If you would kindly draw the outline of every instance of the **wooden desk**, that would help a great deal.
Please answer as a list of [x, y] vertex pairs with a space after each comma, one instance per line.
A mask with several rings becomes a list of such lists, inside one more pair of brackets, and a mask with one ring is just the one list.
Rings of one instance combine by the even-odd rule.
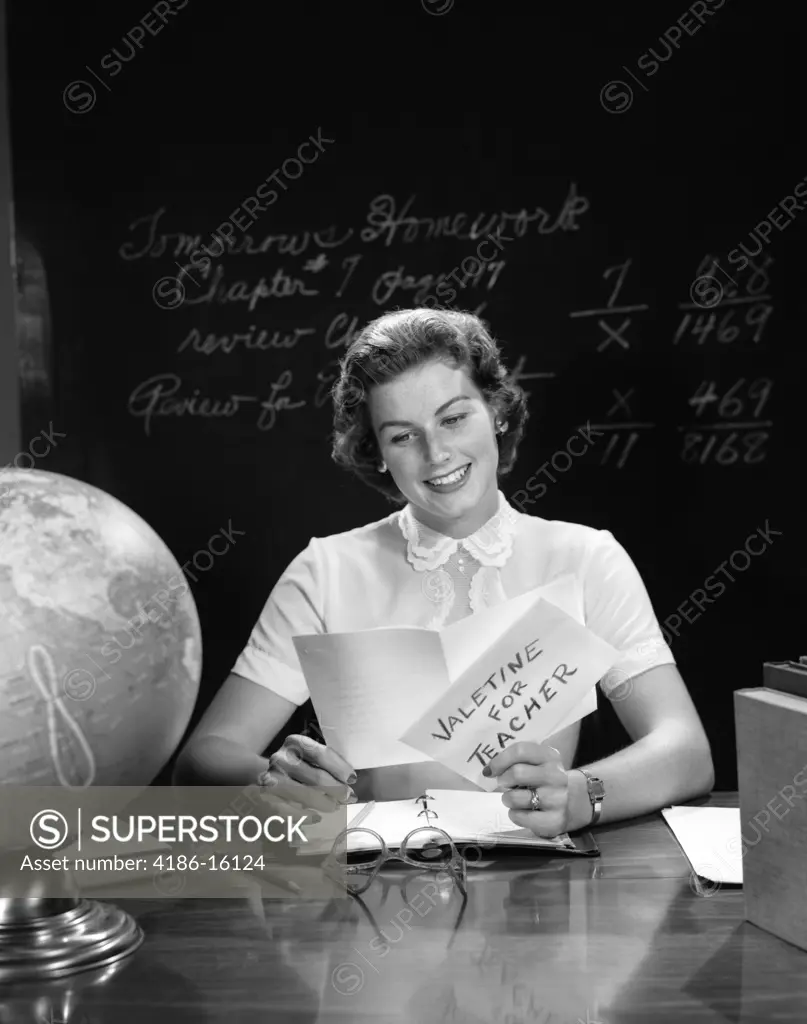
[[[183, 900], [117, 901], [137, 917], [147, 935], [141, 949], [105, 978], [83, 975], [47, 988], [18, 989], [0, 994], [0, 1022], [67, 1020], [74, 1024], [207, 1024], [313, 1024], [317, 1022], [444, 1022], [448, 1024], [535, 1024], [700, 1022], [807, 1021], [807, 955], [742, 920], [742, 890], [723, 888], [708, 896], [697, 895], [687, 863], [660, 815], [595, 830], [603, 856], [595, 860], [567, 860], [520, 852], [512, 862], [469, 873], [468, 895], [460, 925], [454, 928], [464, 903], [455, 887], [437, 891], [430, 900], [418, 896], [425, 882], [403, 872], [374, 885], [364, 898], [376, 927], [354, 900], [312, 901]], [[736, 794], [712, 795], [708, 803], [736, 806]]]

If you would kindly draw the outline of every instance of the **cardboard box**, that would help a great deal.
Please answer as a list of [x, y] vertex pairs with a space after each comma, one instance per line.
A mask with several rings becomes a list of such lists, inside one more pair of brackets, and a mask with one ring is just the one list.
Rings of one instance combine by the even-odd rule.
[[[734, 695], [745, 910], [746, 919], [761, 928], [807, 951], [807, 698], [766, 687], [735, 691]], [[776, 682], [778, 669], [766, 665], [766, 682]]]

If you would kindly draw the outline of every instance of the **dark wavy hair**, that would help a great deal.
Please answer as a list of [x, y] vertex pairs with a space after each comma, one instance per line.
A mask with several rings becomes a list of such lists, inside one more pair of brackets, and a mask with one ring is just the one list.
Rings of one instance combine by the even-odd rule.
[[387, 313], [367, 324], [354, 338], [340, 362], [341, 373], [331, 390], [334, 405], [333, 460], [396, 504], [402, 505], [407, 501], [388, 473], [379, 473], [380, 453], [371, 422], [367, 400], [371, 388], [394, 379], [409, 369], [433, 360], [443, 360], [468, 371], [469, 376], [486, 401], [508, 425], [505, 433], [496, 435], [499, 446], [498, 478], [505, 476], [512, 470], [529, 413], [524, 390], [513, 381], [501, 358], [499, 346], [482, 320], [471, 313], [427, 308], [416, 308]]

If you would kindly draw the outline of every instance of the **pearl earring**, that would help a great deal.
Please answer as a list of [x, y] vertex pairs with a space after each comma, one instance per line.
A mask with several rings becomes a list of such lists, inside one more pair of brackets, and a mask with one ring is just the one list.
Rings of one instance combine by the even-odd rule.
[[508, 424], [506, 422], [502, 425], [501, 421], [497, 421], [497, 429], [498, 433], [502, 433], [506, 432]]
[[379, 468], [379, 472], [383, 474], [387, 472], [387, 468], [386, 463], [382, 461], [381, 465]]

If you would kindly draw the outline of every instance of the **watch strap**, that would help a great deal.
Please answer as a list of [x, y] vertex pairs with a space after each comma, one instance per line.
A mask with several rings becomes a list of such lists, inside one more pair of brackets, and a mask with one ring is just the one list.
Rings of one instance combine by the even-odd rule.
[[584, 769], [580, 768], [576, 769], [582, 773], [586, 780], [588, 794], [592, 809], [592, 817], [589, 823], [589, 827], [595, 825], [598, 821], [601, 815], [603, 801], [605, 794], [605, 789], [603, 781]]

